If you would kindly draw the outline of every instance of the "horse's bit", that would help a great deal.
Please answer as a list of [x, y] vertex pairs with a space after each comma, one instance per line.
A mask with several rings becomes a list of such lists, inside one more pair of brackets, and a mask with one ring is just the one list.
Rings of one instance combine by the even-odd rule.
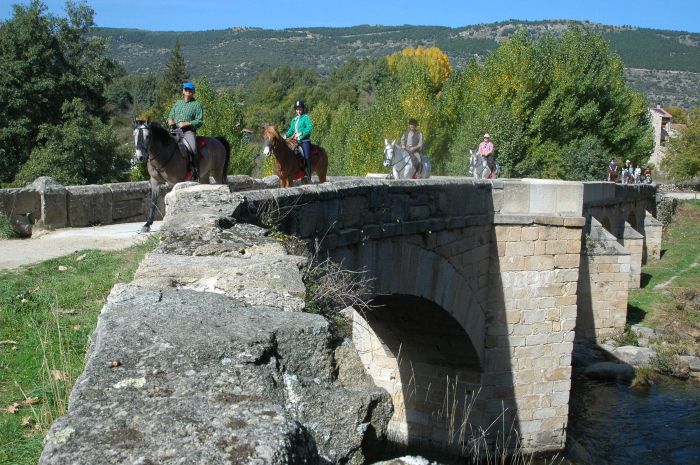
[[[400, 163], [403, 162], [403, 165], [395, 171], [399, 172], [403, 171], [408, 164], [408, 163], [412, 163], [411, 160], [411, 155], [409, 154], [408, 158], [403, 158], [396, 162], [389, 165], [389, 168], [393, 168]], [[395, 148], [393, 146], [385, 149], [385, 153], [388, 153], [390, 150], [392, 155], [391, 157], [392, 162], [393, 161], [395, 157], [395, 153], [394, 152]]]

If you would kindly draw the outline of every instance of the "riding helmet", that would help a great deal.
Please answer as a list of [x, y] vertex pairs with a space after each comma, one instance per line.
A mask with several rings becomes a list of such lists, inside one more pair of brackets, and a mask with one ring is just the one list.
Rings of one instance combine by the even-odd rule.
[[295, 103], [294, 108], [300, 108], [303, 110], [305, 110], [305, 105], [303, 101], [301, 100], [297, 100]]

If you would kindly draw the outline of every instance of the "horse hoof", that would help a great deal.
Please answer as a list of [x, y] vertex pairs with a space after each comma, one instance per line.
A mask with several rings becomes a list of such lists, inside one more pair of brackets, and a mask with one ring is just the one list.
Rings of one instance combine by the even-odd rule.
[[145, 225], [141, 228], [140, 232], [145, 233], [151, 232], [150, 231], [150, 226], [146, 225]]

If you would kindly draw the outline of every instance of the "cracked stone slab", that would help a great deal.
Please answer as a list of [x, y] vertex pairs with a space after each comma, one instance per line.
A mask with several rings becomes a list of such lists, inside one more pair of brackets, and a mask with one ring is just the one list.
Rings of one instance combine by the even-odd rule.
[[304, 307], [305, 286], [301, 278], [300, 267], [306, 263], [306, 258], [284, 254], [254, 253], [243, 256], [228, 257], [210, 256], [189, 256], [155, 253], [151, 253], [141, 262], [133, 280], [133, 284], [146, 287], [163, 288], [171, 287], [218, 293], [237, 298], [251, 305], [260, 305], [276, 307], [286, 311], [301, 311]]
[[301, 313], [290, 314], [271, 309], [247, 307], [240, 302], [220, 295], [187, 291], [156, 291], [120, 284], [113, 291], [101, 315], [91, 346], [85, 370], [78, 380], [71, 395], [68, 414], [54, 423], [46, 439], [40, 464], [173, 463], [181, 464], [282, 463], [316, 462], [318, 457], [308, 429], [288, 412], [284, 402], [284, 392], [276, 388], [280, 383], [280, 369], [327, 382], [332, 376], [332, 356], [328, 348], [327, 322], [319, 316]]

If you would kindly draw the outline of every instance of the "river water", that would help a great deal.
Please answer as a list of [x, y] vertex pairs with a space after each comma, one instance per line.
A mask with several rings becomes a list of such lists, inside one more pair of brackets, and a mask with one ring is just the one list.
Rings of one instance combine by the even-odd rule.
[[570, 447], [566, 456], [579, 465], [591, 464], [600, 465], [700, 465], [700, 382], [665, 378], [648, 387], [632, 387], [620, 383], [595, 381], [577, 377], [573, 382], [570, 403], [570, 413], [568, 435], [576, 441], [589, 456], [583, 458]]

